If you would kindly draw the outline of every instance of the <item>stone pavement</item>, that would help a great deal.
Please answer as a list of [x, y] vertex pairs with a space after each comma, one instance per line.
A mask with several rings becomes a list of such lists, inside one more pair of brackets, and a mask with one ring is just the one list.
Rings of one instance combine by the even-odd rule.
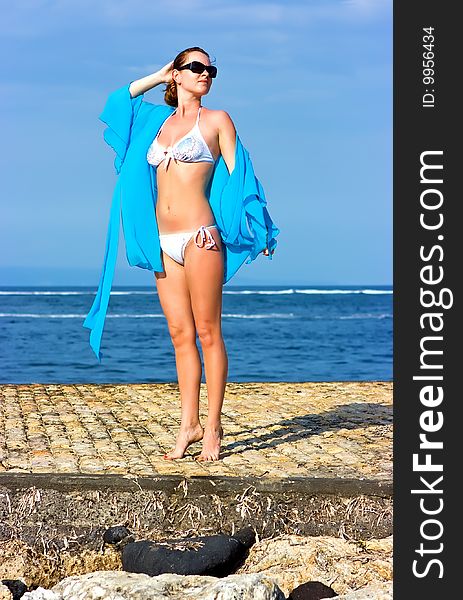
[[[193, 459], [201, 452], [201, 442], [191, 445], [184, 460], [166, 461], [161, 456], [174, 446], [180, 420], [178, 384], [60, 384], [0, 385], [0, 485], [2, 474], [38, 473], [136, 476], [177, 475], [188, 477], [207, 476], [282, 478], [299, 477], [366, 480], [390, 483], [392, 479], [392, 382], [257, 383], [227, 383], [222, 420], [224, 434], [220, 461], [200, 463]], [[207, 389], [202, 383], [200, 403], [201, 421], [205, 420], [207, 405]]]

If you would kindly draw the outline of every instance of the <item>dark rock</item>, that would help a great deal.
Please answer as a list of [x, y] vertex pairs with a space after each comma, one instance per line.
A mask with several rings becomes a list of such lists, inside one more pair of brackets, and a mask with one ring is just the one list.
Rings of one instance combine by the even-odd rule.
[[123, 569], [128, 572], [137, 573], [143, 573], [153, 576], [169, 573], [174, 573], [180, 575], [206, 575], [218, 577], [224, 577], [235, 572], [244, 561], [248, 553], [247, 551], [255, 539], [254, 534], [250, 528], [245, 528], [232, 536], [222, 534], [184, 538], [170, 539], [161, 543], [145, 540], [130, 543], [123, 548], [122, 557]]
[[254, 529], [250, 527], [244, 527], [237, 532], [232, 536], [239, 540], [245, 548], [249, 549], [255, 543], [256, 539], [256, 535]]
[[9, 589], [13, 597], [13, 600], [19, 600], [24, 593], [28, 590], [27, 586], [20, 580], [4, 579], [0, 582]]
[[104, 532], [103, 537], [103, 541], [108, 544], [117, 544], [127, 537], [131, 535], [131, 533], [126, 527], [122, 526], [114, 526], [109, 528]]
[[289, 595], [287, 600], [321, 600], [327, 598], [337, 597], [338, 595], [331, 587], [327, 586], [320, 582], [315, 582], [312, 581], [302, 584], [294, 589]]

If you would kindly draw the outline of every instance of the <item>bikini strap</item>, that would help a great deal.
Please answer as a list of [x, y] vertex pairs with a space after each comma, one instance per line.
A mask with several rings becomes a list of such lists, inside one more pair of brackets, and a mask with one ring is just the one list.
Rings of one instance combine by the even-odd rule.
[[200, 114], [202, 106], [200, 106], [198, 110], [197, 118], [196, 121], [196, 125], [198, 125], [199, 124]]

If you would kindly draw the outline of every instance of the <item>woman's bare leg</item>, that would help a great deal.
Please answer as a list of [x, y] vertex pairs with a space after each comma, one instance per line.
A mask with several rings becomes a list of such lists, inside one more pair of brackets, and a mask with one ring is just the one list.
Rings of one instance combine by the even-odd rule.
[[163, 253], [165, 273], [156, 273], [156, 282], [160, 303], [167, 320], [169, 330], [174, 348], [180, 393], [181, 405], [181, 423], [175, 448], [163, 457], [167, 459], [183, 458], [186, 449], [191, 443], [201, 440], [203, 436], [203, 429], [199, 421], [199, 400], [201, 377], [202, 372], [200, 356], [196, 342], [196, 335], [195, 326], [185, 274], [184, 268], [168, 256]]
[[223, 262], [222, 245], [219, 232], [215, 229], [209, 230], [216, 241], [217, 246], [212, 249], [198, 248], [191, 240], [185, 250], [185, 271], [196, 329], [199, 337], [203, 353], [208, 399], [208, 417], [204, 428], [203, 449], [198, 460], [218, 460], [223, 432], [221, 425], [221, 415], [228, 371], [228, 359], [222, 333], [221, 325], [223, 270]]

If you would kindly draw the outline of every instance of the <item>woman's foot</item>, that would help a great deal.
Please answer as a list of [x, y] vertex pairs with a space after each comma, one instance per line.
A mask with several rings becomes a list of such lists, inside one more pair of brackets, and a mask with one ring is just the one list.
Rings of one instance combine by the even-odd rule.
[[170, 460], [183, 458], [185, 452], [189, 445], [202, 439], [204, 432], [202, 426], [198, 422], [198, 426], [187, 428], [181, 428], [178, 434], [175, 448], [170, 452], [163, 455], [163, 459]]
[[221, 441], [223, 437], [223, 429], [221, 426], [215, 427], [206, 426], [204, 429], [203, 448], [201, 453], [197, 460], [201, 462], [204, 461], [212, 461], [219, 460]]

